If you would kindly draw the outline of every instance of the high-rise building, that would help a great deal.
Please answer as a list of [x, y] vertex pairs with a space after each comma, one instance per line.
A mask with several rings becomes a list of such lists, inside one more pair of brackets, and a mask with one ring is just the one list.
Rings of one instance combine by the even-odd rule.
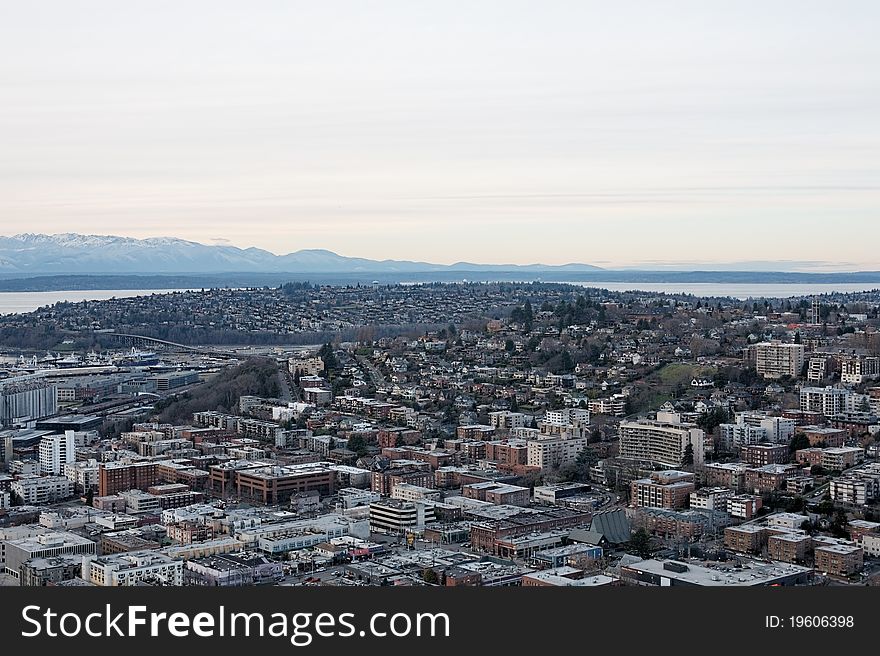
[[678, 467], [682, 465], [688, 446], [692, 449], [694, 464], [701, 465], [704, 460], [704, 446], [705, 432], [692, 424], [675, 424], [656, 421], [642, 420], [638, 421], [623, 421], [619, 427], [619, 458], [654, 462], [670, 467]]
[[58, 476], [64, 473], [64, 466], [75, 461], [75, 432], [70, 430], [58, 435], [47, 435], [41, 439], [39, 448], [40, 473]]
[[869, 380], [877, 379], [880, 374], [880, 357], [851, 354], [840, 358], [841, 374], [841, 382], [845, 384], [857, 385]]
[[803, 367], [805, 350], [803, 344], [785, 343], [777, 341], [763, 342], [755, 345], [755, 360], [757, 372], [766, 379], [776, 379], [788, 376], [795, 378], [799, 376]]
[[810, 387], [802, 388], [800, 394], [800, 410], [818, 412], [829, 417], [853, 410], [852, 391], [841, 387], [829, 387], [824, 388]]

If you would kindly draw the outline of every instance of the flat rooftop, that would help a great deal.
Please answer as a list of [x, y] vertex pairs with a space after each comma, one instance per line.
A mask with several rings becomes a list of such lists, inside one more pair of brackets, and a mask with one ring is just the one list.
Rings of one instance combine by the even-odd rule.
[[[628, 565], [627, 569], [677, 580], [695, 585], [712, 586], [744, 587], [769, 585], [787, 577], [801, 575], [811, 572], [811, 568], [780, 562], [763, 563], [756, 561], [745, 561], [742, 567], [716, 565], [708, 566], [699, 565], [691, 562], [665, 561], [650, 559]], [[679, 572], [663, 568], [668, 563], [685, 567], [685, 571]]]

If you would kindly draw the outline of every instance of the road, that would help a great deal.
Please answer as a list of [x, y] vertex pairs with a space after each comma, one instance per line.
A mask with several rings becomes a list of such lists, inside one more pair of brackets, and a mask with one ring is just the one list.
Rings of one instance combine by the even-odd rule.
[[294, 398], [288, 372], [279, 366], [278, 372], [279, 388], [280, 388], [279, 399], [285, 402], [292, 402]]
[[358, 361], [368, 374], [376, 387], [383, 387], [387, 382], [385, 378], [366, 356], [357, 356]]

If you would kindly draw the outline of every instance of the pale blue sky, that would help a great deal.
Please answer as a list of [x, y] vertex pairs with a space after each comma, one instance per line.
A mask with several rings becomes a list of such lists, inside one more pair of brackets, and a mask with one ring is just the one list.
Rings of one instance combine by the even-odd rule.
[[0, 1], [0, 233], [66, 231], [215, 240], [285, 252], [306, 248], [328, 248], [346, 255], [436, 261], [524, 262], [707, 266], [732, 261], [780, 261], [780, 268], [880, 269], [876, 254], [880, 233], [880, 38], [880, 4], [873, 2], [681, 2], [351, 1]]

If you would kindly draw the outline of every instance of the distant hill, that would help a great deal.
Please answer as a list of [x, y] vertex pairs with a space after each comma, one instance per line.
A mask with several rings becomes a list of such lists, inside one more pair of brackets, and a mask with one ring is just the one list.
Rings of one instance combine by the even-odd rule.
[[547, 272], [576, 272], [599, 271], [599, 267], [577, 263], [555, 266], [538, 264], [526, 265], [487, 265], [462, 262], [451, 265], [444, 265], [412, 261], [384, 260], [380, 261], [342, 256], [327, 250], [313, 249], [279, 255], [257, 248], [244, 249], [226, 245], [210, 245], [174, 238], [137, 239], [117, 236], [86, 235], [68, 233], [55, 235], [37, 234], [21, 234], [10, 237], [0, 237], [0, 276], [11, 277], [62, 274], [66, 275], [115, 274], [213, 274], [255, 273], [376, 274], [447, 272], [489, 272], [498, 271], [532, 273]]

